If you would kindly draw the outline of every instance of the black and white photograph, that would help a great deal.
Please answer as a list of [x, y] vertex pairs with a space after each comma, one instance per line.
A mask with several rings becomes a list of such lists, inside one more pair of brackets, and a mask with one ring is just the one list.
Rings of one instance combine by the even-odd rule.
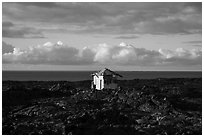
[[67, 1], [59, 2], [55, 1], [33, 2], [18, 1], [14, 2], [2, 1], [2, 8], [2, 112], [2, 135], [202, 135], [202, 1], [193, 2], [141, 2], [133, 1], [129, 2], [121, 1], [100, 2], [94, 1]]

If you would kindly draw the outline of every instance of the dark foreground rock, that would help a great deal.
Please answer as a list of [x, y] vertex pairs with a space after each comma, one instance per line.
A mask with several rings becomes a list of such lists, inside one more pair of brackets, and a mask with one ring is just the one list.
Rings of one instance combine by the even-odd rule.
[[93, 91], [89, 89], [90, 85], [90, 81], [72, 82], [60, 81], [56, 82], [50, 81], [46, 82], [38, 81], [27, 82], [7, 81], [3, 81], [2, 104], [3, 102], [2, 129], [3, 135], [28, 134], [40, 134], [44, 135], [57, 134], [61, 135], [76, 134], [115, 135], [143, 134], [148, 135], [162, 134], [179, 135], [185, 134], [186, 135], [202, 134], [202, 78], [197, 78], [195, 79], [167, 79], [139, 80], [119, 81], [120, 88], [116, 90], [104, 91]]

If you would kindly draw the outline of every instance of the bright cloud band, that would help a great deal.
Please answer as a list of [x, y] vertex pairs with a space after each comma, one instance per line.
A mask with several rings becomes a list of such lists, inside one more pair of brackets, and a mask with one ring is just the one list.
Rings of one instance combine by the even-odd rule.
[[[181, 48], [179, 48], [174, 51], [173, 50], [159, 49], [158, 51], [154, 50], [150, 50], [142, 48], [136, 48], [136, 46], [131, 45], [123, 43], [114, 46], [105, 44], [100, 44], [96, 47], [91, 49], [91, 48], [86, 47], [80, 50], [76, 48], [67, 45], [60, 42], [54, 43], [49, 42], [35, 47], [31, 47], [26, 50], [22, 50], [18, 48], [13, 48], [13, 51], [8, 51], [7, 53], [3, 53], [2, 61], [6, 64], [41, 64], [64, 65], [86, 65], [90, 64], [115, 65], [124, 65], [147, 66], [154, 66], [158, 65], [163, 66], [173, 65], [180, 66], [198, 65], [202, 66], [202, 53], [201, 49], [196, 49], [188, 50]], [[4, 51], [4, 42], [3, 47]]]

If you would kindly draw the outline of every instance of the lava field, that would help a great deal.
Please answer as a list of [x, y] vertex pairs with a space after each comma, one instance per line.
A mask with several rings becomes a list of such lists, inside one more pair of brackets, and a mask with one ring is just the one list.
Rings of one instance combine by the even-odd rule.
[[202, 78], [175, 78], [173, 79], [146, 79], [124, 80], [118, 81], [120, 87], [116, 90], [94, 91], [90, 89], [90, 85], [91, 81], [68, 82], [66, 81], [2, 81], [2, 134], [5, 135], [85, 135], [168, 135], [202, 135]]

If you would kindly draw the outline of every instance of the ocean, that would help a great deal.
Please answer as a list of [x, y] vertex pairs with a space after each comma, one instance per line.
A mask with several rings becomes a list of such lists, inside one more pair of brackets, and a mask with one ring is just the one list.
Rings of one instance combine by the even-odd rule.
[[[7, 80], [20, 81], [76, 81], [87, 80], [91, 80], [91, 74], [97, 71], [2, 71], [2, 79], [3, 81]], [[146, 79], [165, 78], [202, 78], [202, 72], [200, 71], [115, 71], [124, 77], [119, 79], [123, 80], [140, 79]]]

